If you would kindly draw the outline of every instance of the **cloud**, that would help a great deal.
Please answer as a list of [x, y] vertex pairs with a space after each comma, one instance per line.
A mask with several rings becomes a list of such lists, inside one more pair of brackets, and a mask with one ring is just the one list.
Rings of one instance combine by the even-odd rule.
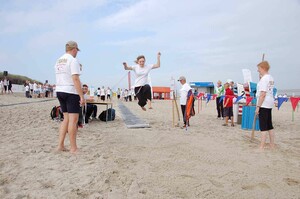
[[[132, 60], [139, 54], [145, 54], [148, 63], [156, 62], [156, 54], [158, 50], [162, 52], [162, 68], [153, 71], [152, 80], [162, 85], [169, 83], [170, 76], [186, 75], [192, 81], [210, 81], [225, 80], [229, 78], [239, 81], [243, 81], [241, 69], [248, 68], [253, 71], [252, 75], [256, 77], [256, 65], [261, 59], [262, 53], [266, 53], [266, 58], [271, 64], [271, 72], [282, 88], [297, 84], [297, 76], [300, 72], [298, 54], [300, 50], [300, 42], [298, 38], [300, 33], [300, 7], [299, 0], [284, 1], [280, 0], [227, 1], [215, 0], [209, 1], [135, 0], [111, 0], [83, 1], [79, 0], [49, 1], [19, 1], [15, 0], [4, 3], [0, 9], [0, 34], [4, 39], [0, 40], [2, 54], [0, 59], [8, 64], [7, 57], [11, 56], [13, 61], [14, 51], [18, 56], [18, 60], [23, 56], [23, 62], [27, 63], [34, 59], [36, 60], [33, 67], [38, 67], [38, 63], [44, 62], [48, 66], [53, 66], [53, 61], [63, 50], [63, 46], [66, 41], [72, 39], [77, 41], [82, 49], [79, 58], [86, 67], [85, 73], [90, 81], [97, 82], [99, 78], [96, 74], [98, 70], [102, 70], [106, 78], [100, 81], [107, 81], [107, 85], [114, 83], [109, 73], [121, 77], [124, 71], [119, 69], [119, 64], [124, 60]], [[281, 81], [281, 74], [285, 72], [286, 66], [290, 66], [291, 73], [287, 79]], [[52, 68], [47, 72], [52, 73]]]
[[26, 1], [25, 0], [26, 4], [16, 0], [11, 2], [12, 6], [7, 9], [2, 9], [0, 13], [2, 30], [1, 28], [0, 34], [19, 33], [35, 30], [42, 30], [40, 29], [50, 30], [54, 28], [60, 28], [76, 19], [80, 19], [80, 15], [85, 12], [87, 12], [91, 9], [95, 9], [105, 5], [106, 1], [104, 0], [83, 1], [79, 0], [67, 0], [59, 1], [61, 0], [49, 1]]

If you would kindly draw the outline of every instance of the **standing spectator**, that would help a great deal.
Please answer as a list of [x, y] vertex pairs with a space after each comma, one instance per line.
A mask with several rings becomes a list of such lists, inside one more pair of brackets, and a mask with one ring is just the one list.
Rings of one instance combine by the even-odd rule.
[[30, 91], [30, 95], [33, 95], [33, 82], [32, 84], [29, 80], [28, 84], [29, 82]]
[[121, 89], [121, 99], [122, 101], [126, 98], [123, 97], [125, 97], [125, 93], [124, 89]]
[[182, 76], [177, 80], [181, 83], [182, 87], [180, 90], [180, 102], [183, 118], [184, 125], [183, 128], [186, 128], [186, 125], [190, 126], [189, 122], [187, 125], [186, 118], [186, 111], [187, 95], [188, 93], [191, 89], [190, 85], [186, 82], [186, 78], [183, 76]]
[[217, 94], [216, 103], [217, 114], [217, 119], [221, 119], [222, 116], [222, 119], [224, 119], [223, 110], [223, 100], [221, 100], [224, 95], [224, 88], [221, 81], [219, 80], [217, 83], [217, 85], [215, 89], [215, 94]]
[[118, 88], [117, 93], [117, 99], [119, 100], [121, 96], [121, 90], [122, 89]]
[[84, 99], [79, 76], [81, 74], [80, 69], [80, 64], [76, 58], [78, 51], [79, 51], [77, 43], [73, 41], [69, 41], [66, 45], [66, 53], [58, 59], [55, 65], [56, 81], [56, 90], [58, 99], [64, 116], [64, 120], [63, 120], [59, 129], [59, 136], [58, 151], [65, 151], [64, 141], [67, 133], [68, 133], [70, 141], [70, 153], [76, 153], [78, 149], [76, 143], [77, 129], [77, 125], [79, 117], [80, 105], [84, 104]]
[[124, 94], [124, 98], [127, 103], [128, 100], [128, 91], [129, 90], [125, 89]]
[[97, 92], [97, 101], [100, 101], [100, 97], [101, 91], [100, 87], [98, 87]]
[[274, 148], [275, 147], [274, 140], [275, 134], [274, 136], [272, 121], [272, 109], [274, 105], [274, 99], [273, 95], [274, 81], [273, 77], [269, 74], [269, 71], [270, 67], [268, 61], [264, 61], [258, 64], [258, 71], [261, 77], [261, 78], [257, 85], [257, 94], [256, 92], [257, 104], [255, 114], [259, 116], [259, 122], [261, 134], [262, 134], [261, 139], [260, 149], [264, 149], [266, 140], [267, 132], [269, 133], [270, 144], [270, 148]]
[[231, 126], [234, 127], [233, 109], [233, 102], [234, 94], [230, 87], [229, 83], [225, 83], [224, 87], [225, 91], [225, 95], [224, 108], [224, 116], [226, 117], [225, 122], [226, 123], [222, 125], [224, 126], [228, 126], [228, 121], [230, 117], [231, 119]]
[[34, 96], [33, 94], [34, 98], [37, 98], [38, 97], [40, 93], [39, 92], [38, 84], [34, 81], [33, 86], [33, 90]]
[[128, 99], [131, 103], [132, 99], [132, 90], [130, 88], [128, 91]]
[[13, 93], [12, 88], [12, 84], [11, 80], [8, 80], [8, 93], [14, 94]]
[[8, 87], [8, 81], [6, 77], [5, 76], [3, 81], [4, 89], [4, 93], [6, 94]]
[[39, 84], [38, 86], [39, 92], [40, 93], [39, 96], [40, 98], [44, 98], [45, 96], [45, 89], [43, 84]]
[[49, 84], [47, 79], [44, 85], [45, 97], [48, 98], [49, 96], [49, 90], [50, 92], [49, 88]]
[[4, 83], [2, 79], [0, 82], [0, 93], [3, 94], [4, 87]]
[[49, 97], [52, 98], [53, 98], [53, 85], [49, 85]]
[[29, 82], [26, 82], [25, 85], [25, 94], [26, 98], [30, 98], [30, 89]]
[[145, 105], [146, 105], [148, 100], [152, 100], [151, 88], [149, 84], [148, 83], [148, 76], [151, 70], [155, 69], [160, 67], [160, 58], [161, 54], [162, 53], [158, 52], [157, 57], [157, 63], [155, 64], [149, 65], [145, 65], [145, 60], [146, 62], [145, 56], [141, 55], [137, 57], [136, 61], [136, 65], [132, 66], [128, 66], [126, 62], [123, 62], [124, 68], [126, 70], [132, 70], [134, 71], [136, 76], [135, 83], [135, 93], [138, 99], [138, 103], [142, 110], [146, 111]]
[[108, 87], [106, 91], [107, 99], [107, 100], [111, 101], [111, 89]]
[[102, 101], [105, 101], [105, 97], [106, 93], [104, 86], [102, 86], [102, 88], [100, 90], [100, 97]]

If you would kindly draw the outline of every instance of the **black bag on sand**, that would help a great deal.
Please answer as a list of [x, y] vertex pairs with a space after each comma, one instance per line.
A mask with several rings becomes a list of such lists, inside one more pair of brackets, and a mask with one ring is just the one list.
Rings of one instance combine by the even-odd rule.
[[54, 120], [63, 120], [63, 114], [61, 110], [60, 106], [54, 106], [51, 111], [50, 114], [50, 115], [53, 121]]
[[113, 121], [115, 118], [115, 109], [112, 109], [110, 108], [106, 111], [101, 111], [103, 112], [99, 115], [98, 119], [99, 117], [99, 120], [107, 122], [106, 121], [106, 113], [108, 113], [107, 116], [107, 121]]

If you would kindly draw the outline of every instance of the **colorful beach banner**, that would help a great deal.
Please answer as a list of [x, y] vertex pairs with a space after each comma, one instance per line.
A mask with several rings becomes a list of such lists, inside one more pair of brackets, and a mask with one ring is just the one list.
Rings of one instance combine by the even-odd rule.
[[300, 99], [300, 97], [290, 97], [290, 100], [292, 105], [293, 111], [295, 111], [297, 106]]
[[251, 97], [247, 96], [246, 99], [246, 106], [248, 106], [253, 99], [253, 97]]
[[199, 99], [204, 96], [204, 93], [199, 93], [197, 96], [198, 100]]
[[233, 104], [237, 104], [240, 100], [244, 98], [243, 96], [238, 96], [236, 99], [235, 103]]
[[219, 102], [217, 103], [219, 103], [224, 100], [225, 96], [223, 94], [221, 97], [220, 95]]
[[210, 100], [212, 95], [208, 93], [207, 94], [207, 99], [206, 103], [208, 103]]
[[278, 110], [279, 110], [281, 106], [283, 103], [283, 102], [287, 102], [288, 100], [288, 98], [284, 97], [279, 97], [277, 98], [278, 104]]

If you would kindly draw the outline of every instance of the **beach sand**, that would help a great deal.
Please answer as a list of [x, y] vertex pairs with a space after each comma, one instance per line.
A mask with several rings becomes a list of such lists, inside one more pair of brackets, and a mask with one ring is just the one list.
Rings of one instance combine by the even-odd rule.
[[[245, 135], [250, 135], [251, 131], [242, 130], [240, 124], [233, 127], [222, 127], [224, 121], [216, 119], [215, 102], [203, 103], [199, 114], [196, 106], [196, 115], [189, 120], [191, 125], [187, 130], [172, 126], [172, 101], [153, 101], [153, 110], [142, 111], [136, 102], [124, 102], [125, 106], [129, 108], [132, 112], [149, 123], [151, 128], [128, 129], [122, 119], [117, 100], [113, 101], [116, 112], [116, 119], [111, 122], [93, 121], [86, 127], [79, 129], [77, 143], [80, 150], [78, 154], [73, 155], [68, 152], [56, 152], [59, 123], [50, 119], [50, 112], [53, 106], [58, 104], [58, 100], [43, 101], [46, 99], [28, 99], [19, 95], [0, 95], [0, 198], [6, 199], [17, 198], [100, 198], [118, 199], [127, 198], [160, 198], [164, 199], [189, 198], [300, 198], [300, 112], [295, 112], [295, 121], [292, 123], [292, 110], [290, 102], [283, 104], [280, 110], [273, 108], [273, 122], [275, 130], [277, 149], [273, 150], [258, 151], [258, 144], [245, 139]], [[105, 106], [98, 106], [98, 115], [104, 110]], [[69, 149], [69, 140], [67, 136], [65, 144]], [[25, 102], [29, 103], [9, 106], [2, 105], [17, 104]], [[256, 131], [256, 137], [260, 139], [260, 133]]]

